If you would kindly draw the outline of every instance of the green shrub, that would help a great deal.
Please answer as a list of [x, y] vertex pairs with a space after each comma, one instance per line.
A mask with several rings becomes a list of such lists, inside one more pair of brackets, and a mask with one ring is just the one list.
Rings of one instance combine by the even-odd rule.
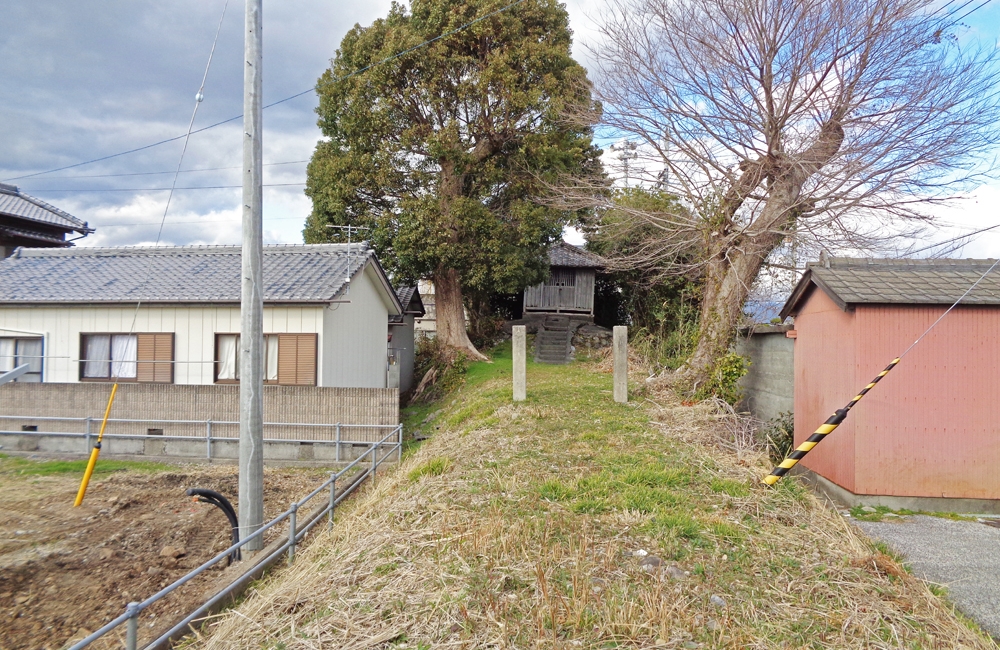
[[698, 388], [695, 396], [699, 399], [706, 399], [713, 396], [717, 397], [732, 405], [736, 405], [742, 398], [742, 388], [738, 382], [746, 373], [750, 365], [749, 359], [734, 352], [730, 352], [718, 359], [712, 370], [709, 380], [703, 385]]

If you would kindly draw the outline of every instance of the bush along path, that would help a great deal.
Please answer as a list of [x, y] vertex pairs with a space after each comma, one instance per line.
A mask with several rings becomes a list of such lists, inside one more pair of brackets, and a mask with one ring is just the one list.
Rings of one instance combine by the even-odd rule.
[[988, 637], [953, 613], [950, 606], [791, 479], [769, 489], [759, 483], [770, 467], [766, 456], [746, 449], [735, 452], [716, 411], [707, 404], [687, 407], [653, 391], [626, 406], [613, 403], [611, 375], [595, 364], [528, 365], [528, 401], [512, 405], [509, 348], [491, 364], [473, 364], [461, 389], [410, 417], [431, 433], [428, 440], [342, 510], [332, 533], [321, 532], [290, 566], [266, 578], [238, 608], [211, 622], [191, 644], [200, 648], [654, 648], [994, 648]]

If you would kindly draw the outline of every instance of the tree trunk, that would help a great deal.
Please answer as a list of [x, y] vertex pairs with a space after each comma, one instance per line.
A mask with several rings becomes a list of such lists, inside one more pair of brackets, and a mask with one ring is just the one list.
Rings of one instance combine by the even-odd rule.
[[489, 359], [479, 352], [469, 339], [466, 329], [464, 307], [458, 270], [441, 268], [435, 273], [433, 279], [435, 291], [436, 326], [436, 337], [439, 343], [445, 346], [456, 348], [470, 354], [473, 358], [485, 361]]
[[679, 387], [693, 393], [708, 381], [718, 359], [726, 354], [733, 340], [736, 328], [751, 287], [770, 251], [740, 251], [736, 249], [729, 249], [724, 256], [716, 256], [708, 265], [705, 276], [700, 314], [698, 341], [693, 355], [675, 374]]

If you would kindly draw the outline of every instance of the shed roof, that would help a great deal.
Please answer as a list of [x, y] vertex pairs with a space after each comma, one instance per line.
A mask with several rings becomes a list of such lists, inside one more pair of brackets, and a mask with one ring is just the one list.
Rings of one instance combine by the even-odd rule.
[[396, 293], [404, 312], [397, 315], [390, 315], [389, 320], [393, 324], [399, 324], [403, 323], [405, 314], [410, 314], [422, 317], [426, 314], [417, 286], [411, 286], [397, 288]]
[[[996, 262], [991, 259], [888, 259], [830, 258], [825, 261], [810, 263], [780, 313], [781, 319], [795, 314], [814, 287], [819, 287], [843, 310], [857, 304], [953, 304]], [[962, 300], [962, 304], [985, 305], [1000, 305], [1000, 271], [996, 271], [986, 277]]]
[[68, 231], [74, 231], [83, 234], [87, 234], [94, 231], [85, 222], [41, 200], [21, 192], [17, 186], [0, 183], [0, 215], [12, 217], [45, 224]]
[[552, 246], [549, 250], [549, 256], [550, 266], [557, 267], [600, 268], [606, 267], [604, 261], [600, 256], [586, 250], [563, 241], [559, 241]]
[[[141, 301], [153, 303], [239, 303], [241, 294], [241, 248], [237, 246], [184, 246], [180, 247], [136, 247], [59, 249], [47, 248], [18, 248], [12, 256], [0, 261], [0, 303], [116, 303]], [[351, 245], [333, 244], [265, 246], [263, 258], [264, 301], [268, 303], [324, 303], [336, 298], [354, 276], [368, 264], [374, 265], [389, 301], [395, 304], [397, 313], [403, 309], [371, 249], [364, 242]]]

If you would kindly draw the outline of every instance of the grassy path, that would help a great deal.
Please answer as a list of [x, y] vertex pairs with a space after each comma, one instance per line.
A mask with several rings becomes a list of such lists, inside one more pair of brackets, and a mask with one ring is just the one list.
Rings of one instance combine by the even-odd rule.
[[438, 404], [411, 412], [409, 420], [434, 435], [339, 514], [334, 533], [320, 533], [298, 557], [295, 565], [268, 578], [238, 609], [213, 623], [199, 647], [342, 648], [653, 648], [995, 648], [978, 630], [957, 619], [946, 604], [791, 480], [767, 490], [758, 481], [769, 468], [764, 459], [751, 455], [740, 459], [720, 449], [717, 417], [706, 406], [684, 407], [661, 396], [619, 406], [611, 400], [611, 377], [590, 363], [565, 366], [528, 365], [529, 401], [511, 405], [509, 349], [493, 363], [471, 366], [464, 387]]

